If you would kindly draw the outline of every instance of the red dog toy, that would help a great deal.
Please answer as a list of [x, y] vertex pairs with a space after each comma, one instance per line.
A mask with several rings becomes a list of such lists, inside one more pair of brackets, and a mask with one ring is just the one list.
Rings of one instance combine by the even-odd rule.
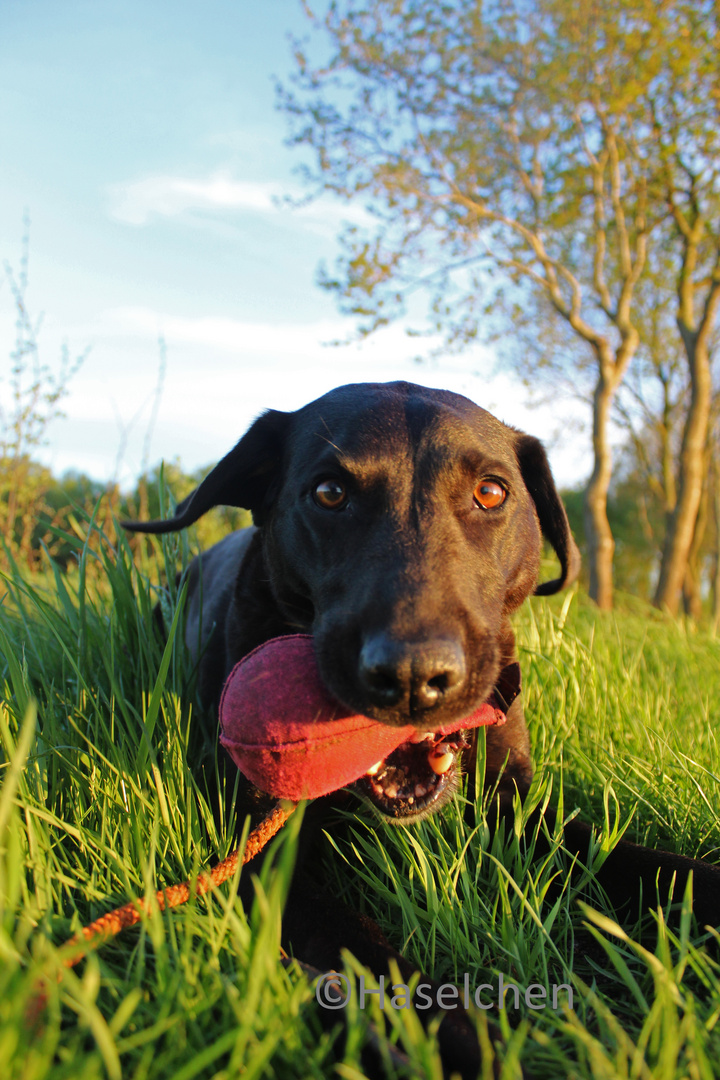
[[[299, 634], [275, 638], [258, 647], [237, 663], [225, 684], [220, 705], [220, 740], [244, 775], [259, 789], [277, 798], [296, 801], [328, 794], [356, 781], [404, 743], [418, 741], [418, 733], [411, 724], [397, 729], [360, 715], [355, 715], [328, 694], [320, 679], [311, 636]], [[505, 723], [505, 713], [488, 702], [466, 717], [438, 729], [435, 735], [436, 756], [430, 765], [437, 774], [448, 768], [437, 736], [481, 726]]]

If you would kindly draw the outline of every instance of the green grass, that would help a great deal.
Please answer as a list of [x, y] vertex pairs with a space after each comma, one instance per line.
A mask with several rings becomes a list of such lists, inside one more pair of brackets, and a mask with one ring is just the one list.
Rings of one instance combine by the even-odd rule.
[[[389, 1075], [441, 1077], [434, 1041], [406, 1010], [386, 1009], [387, 1029], [374, 1009], [348, 1008], [348, 1039], [322, 1029], [312, 987], [300, 969], [278, 963], [280, 916], [292, 866], [297, 825], [291, 818], [258, 882], [253, 909], [242, 911], [235, 882], [172, 913], [156, 913], [70, 970], [64, 967], [62, 943], [83, 925], [131, 897], [149, 895], [223, 859], [234, 842], [233, 786], [204, 781], [215, 770], [216, 748], [192, 717], [194, 675], [177, 637], [164, 649], [152, 629], [158, 572], [171, 579], [184, 541], [174, 538], [136, 570], [125, 542], [78, 544], [79, 569], [67, 579], [49, 572], [41, 587], [12, 575], [0, 611], [0, 1061], [6, 1078], [91, 1078], [360, 1077], [360, 1048], [372, 1037], [387, 1058]], [[657, 912], [650, 946], [637, 927], [618, 927], [593, 882], [593, 871], [618, 835], [720, 861], [720, 757], [715, 720], [720, 710], [720, 648], [716, 641], [629, 602], [622, 614], [603, 616], [578, 594], [528, 604], [517, 621], [527, 709], [539, 769], [528, 808], [518, 811], [515, 831], [490, 839], [482, 803], [466, 814], [460, 804], [407, 830], [381, 826], [358, 813], [344, 838], [327, 837], [325, 860], [329, 888], [380, 921], [393, 943], [440, 981], [496, 984], [500, 974], [520, 986], [571, 984], [574, 1009], [491, 1013], [505, 1035], [495, 1049], [507, 1078], [518, 1075], [518, 1060], [536, 1077], [711, 1078], [720, 1074], [720, 969], [705, 932], [693, 925], [689, 895], [673, 930]], [[523, 813], [543, 801], [603, 822], [589, 866], [568, 886], [560, 825], [550, 855], [538, 860], [518, 841]], [[42, 981], [48, 1004], [35, 1024], [30, 1019]], [[485, 1014], [476, 1014], [482, 1039], [489, 1040]]]

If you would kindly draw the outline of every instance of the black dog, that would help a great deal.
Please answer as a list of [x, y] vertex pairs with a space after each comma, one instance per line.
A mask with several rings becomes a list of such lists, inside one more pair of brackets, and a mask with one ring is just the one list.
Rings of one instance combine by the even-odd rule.
[[[420, 736], [467, 715], [492, 695], [505, 706], [507, 723], [487, 729], [487, 785], [497, 785], [501, 809], [508, 809], [516, 790], [525, 796], [533, 773], [520, 696], [511, 615], [531, 593], [551, 594], [576, 579], [580, 560], [540, 442], [503, 424], [462, 396], [405, 383], [353, 385], [339, 388], [294, 413], [265, 412], [168, 521], [127, 524], [130, 528], [157, 533], [181, 530], [217, 504], [251, 509], [255, 526], [225, 538], [191, 566], [186, 642], [200, 662], [200, 693], [205, 702], [217, 701], [224, 681], [237, 660], [271, 637], [300, 631], [313, 633], [321, 677], [332, 694], [354, 711], [390, 725], [414, 724]], [[410, 971], [373, 926], [335, 910], [307, 877], [298, 881], [286, 915], [285, 930], [296, 955], [322, 970], [339, 966], [344, 945], [379, 974], [392, 956]], [[644, 896], [648, 907], [666, 899], [676, 874], [675, 892], [679, 897], [689, 870], [695, 873], [696, 912], [700, 923], [720, 924], [720, 871], [707, 864], [621, 842], [603, 865], [600, 880], [617, 909]], [[461, 757], [472, 759], [474, 731], [453, 739], [451, 761], [440, 775], [430, 768], [421, 743], [406, 744], [355, 787], [385, 817], [407, 821], [440, 807], [453, 791]], [[439, 1029], [447, 1066], [475, 1076], [479, 1062], [474, 1036], [452, 1012]], [[562, 576], [537, 587], [542, 536], [558, 554]], [[564, 829], [565, 847], [585, 857], [592, 831], [576, 820]]]

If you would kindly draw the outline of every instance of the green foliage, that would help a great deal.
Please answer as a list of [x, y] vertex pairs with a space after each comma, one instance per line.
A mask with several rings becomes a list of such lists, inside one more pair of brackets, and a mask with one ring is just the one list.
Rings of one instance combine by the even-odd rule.
[[[4, 1077], [15, 1078], [107, 1077], [142, 1078], [310, 1077], [362, 1075], [359, 1052], [373, 1031], [383, 1055], [394, 1055], [390, 1075], [440, 1078], [438, 1055], [412, 1015], [387, 1009], [388, 1035], [376, 1011], [351, 1009], [347, 1043], [320, 1028], [312, 987], [298, 969], [278, 963], [278, 924], [295, 845], [293, 825], [278, 840], [274, 862], [263, 870], [253, 911], [242, 910], [234, 883], [177, 911], [153, 914], [71, 970], [63, 968], [61, 943], [82, 925], [133, 896], [147, 896], [222, 859], [234, 842], [233, 785], [220, 777], [212, 726], [192, 709], [193, 679], [178, 628], [165, 649], [154, 633], [152, 606], [163, 594], [170, 614], [183, 602], [174, 585], [174, 568], [188, 558], [183, 537], [169, 537], [139, 572], [123, 538], [76, 542], [78, 575], [56, 574], [46, 589], [11, 576], [0, 612], [3, 699], [0, 705], [0, 1047]], [[496, 983], [499, 973], [520, 985], [570, 983], [574, 1011], [505, 1011], [498, 1016], [506, 1041], [495, 1048], [507, 1078], [516, 1076], [518, 1056], [535, 1077], [712, 1077], [720, 1067], [720, 970], [687, 912], [675, 932], [657, 915], [654, 948], [638, 944], [637, 928], [621, 931], [593, 885], [593, 870], [618, 835], [716, 859], [720, 840], [720, 750], [713, 731], [720, 700], [717, 642], [689, 633], [647, 608], [606, 618], [578, 595], [533, 602], [517, 620], [528, 710], [538, 772], [530, 803], [552, 798], [563, 818], [578, 808], [602, 824], [584, 877], [593, 911], [578, 907], [578, 886], [566, 883], [561, 825], [549, 856], [536, 863], [518, 841], [522, 809], [512, 834], [489, 843], [485, 810], [480, 801], [465, 815], [459, 805], [406, 830], [380, 826], [361, 813], [351, 817], [350, 839], [327, 838], [325, 857], [328, 888], [380, 919], [392, 941], [440, 979]], [[47, 1007], [37, 1028], [28, 1024], [41, 976], [46, 979]], [[488, 1041], [485, 1015], [479, 1015], [480, 1037]], [[168, 580], [167, 594], [150, 582]]]
[[[644, 477], [634, 472], [620, 479], [612, 485], [608, 501], [608, 517], [615, 542], [614, 582], [617, 589], [645, 601], [650, 601], [655, 587], [661, 547], [665, 529], [665, 521], [662, 508], [648, 487]], [[580, 488], [561, 493], [573, 534], [583, 554], [586, 550], [584, 518], [584, 493]]]
[[[646, 467], [647, 461], [639, 461], [631, 448], [626, 448], [621, 459], [621, 466], [611, 486], [608, 501], [608, 517], [615, 542], [614, 580], [618, 590], [644, 601], [650, 601], [655, 590], [667, 523], [667, 510], [662, 487], [649, 482]], [[718, 538], [717, 521], [708, 511], [706, 500], [714, 498], [714, 481], [710, 480], [708, 489], [704, 494], [694, 542], [698, 546], [693, 561], [698, 584], [699, 606], [697, 610], [685, 609], [698, 622], [708, 618], [715, 600], [715, 577], [718, 554]], [[586, 551], [583, 490], [577, 489], [563, 491], [562, 496], [573, 534], [584, 556]]]
[[[134, 491], [121, 501], [121, 514], [128, 518], [156, 519], [163, 517], [165, 512], [161, 504], [160, 492], [164, 488], [172, 493], [174, 505], [181, 502], [197, 487], [210, 470], [210, 466], [202, 467], [191, 473], [184, 473], [178, 460], [158, 465], [140, 478]], [[217, 542], [230, 531], [250, 525], [252, 519], [249, 511], [235, 507], [219, 506], [214, 508], [192, 527], [192, 536], [199, 550], [205, 550]]]
[[[18, 486], [15, 529], [7, 533], [5, 546], [0, 552], [0, 567], [8, 568], [12, 560], [16, 560], [26, 573], [42, 574], [46, 553], [52, 557], [53, 563], [64, 571], [77, 571], [78, 538], [83, 535], [79, 521], [93, 516], [114, 543], [116, 539], [115, 519], [152, 519], [167, 516], [170, 505], [174, 506], [194, 490], [209, 470], [203, 467], [190, 474], [184, 472], [178, 462], [160, 464], [146, 475], [141, 476], [133, 490], [124, 494], [113, 485], [106, 485], [79, 472], [69, 471], [58, 480], [48, 470], [34, 462], [28, 462], [24, 480], [18, 480], [17, 463], [10, 465], [8, 474]], [[249, 511], [230, 507], [216, 507], [204, 516], [190, 532], [193, 550], [209, 548], [231, 530], [252, 524]], [[137, 534], [127, 540], [133, 550], [153, 551], [153, 544]], [[89, 541], [95, 548], [98, 534], [94, 533]], [[42, 490], [42, 496], [34, 499], [34, 489]], [[90, 563], [91, 572], [97, 571], [98, 564]], [[34, 488], [27, 480], [32, 477]]]

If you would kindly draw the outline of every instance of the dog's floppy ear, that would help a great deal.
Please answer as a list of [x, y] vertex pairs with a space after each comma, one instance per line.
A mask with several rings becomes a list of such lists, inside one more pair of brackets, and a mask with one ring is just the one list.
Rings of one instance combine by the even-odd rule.
[[577, 578], [580, 568], [580, 554], [571, 533], [565, 509], [556, 489], [545, 450], [538, 439], [519, 433], [516, 440], [516, 453], [525, 484], [535, 504], [543, 536], [550, 542], [560, 561], [562, 577], [537, 585], [535, 595], [547, 595], [555, 593], [570, 584]]
[[231, 451], [223, 458], [192, 493], [177, 506], [174, 518], [163, 520], [122, 522], [123, 527], [132, 531], [157, 534], [178, 531], [192, 524], [214, 506], [223, 505], [252, 510], [255, 523], [260, 523], [272, 483], [279, 472], [290, 414], [269, 409], [259, 417]]

